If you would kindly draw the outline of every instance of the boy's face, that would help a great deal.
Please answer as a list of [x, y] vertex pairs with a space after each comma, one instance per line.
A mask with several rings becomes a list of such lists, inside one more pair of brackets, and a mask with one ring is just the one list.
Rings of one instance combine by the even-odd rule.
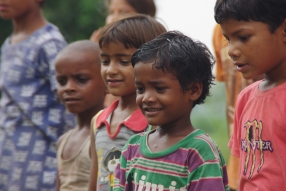
[[261, 22], [256, 22], [252, 21], [248, 22], [244, 21], [239, 21], [232, 19], [230, 19], [221, 24], [221, 27], [224, 35], [229, 42], [229, 50], [228, 54], [232, 59], [238, 71], [242, 73], [243, 77], [246, 79], [252, 79], [259, 75], [264, 74], [267, 76], [271, 77], [271, 76], [275, 77], [281, 70], [280, 66], [286, 62], [285, 57], [286, 57], [285, 50], [285, 39], [284, 35], [285, 33], [283, 27], [281, 26], [272, 34], [266, 24]]
[[152, 63], [145, 64], [140, 62], [136, 64], [134, 69], [135, 73], [135, 83], [137, 96], [136, 97], [136, 102], [145, 116], [149, 124], [162, 127], [176, 127], [186, 123], [186, 121], [190, 122], [190, 113], [192, 106], [192, 102], [189, 91], [183, 92], [180, 84], [173, 74], [167, 73], [152, 67]]
[[26, 16], [30, 12], [34, 11], [36, 9], [40, 9], [40, 0], [0, 0], [0, 16], [4, 19], [15, 19]]
[[111, 42], [106, 46], [101, 48], [101, 73], [103, 80], [109, 91], [112, 95], [121, 97], [131, 95], [135, 95], [134, 76], [134, 70], [131, 63], [131, 57], [136, 50], [136, 48], [132, 48], [126, 49], [122, 43], [117, 43]]
[[57, 92], [63, 104], [67, 107], [69, 111], [75, 114], [83, 114], [88, 112], [92, 112], [97, 109], [102, 107], [106, 88], [104, 84], [100, 75], [100, 67], [99, 60], [98, 56], [94, 53], [90, 52], [86, 53], [75, 53], [73, 52], [68, 55], [67, 54], [61, 55], [57, 57], [55, 65], [56, 71], [56, 77], [58, 84]]

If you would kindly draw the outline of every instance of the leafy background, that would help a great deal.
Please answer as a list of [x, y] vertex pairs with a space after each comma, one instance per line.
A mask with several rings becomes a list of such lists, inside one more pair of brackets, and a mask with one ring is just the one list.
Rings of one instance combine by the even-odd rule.
[[[82, 1], [76, 0], [61, 1], [53, 0], [48, 0], [43, 6], [43, 10], [44, 14], [48, 21], [58, 26], [64, 36], [68, 42], [72, 42], [78, 40], [84, 39], [88, 39], [91, 35], [93, 31], [103, 26], [105, 21], [106, 13], [106, 9], [103, 0], [86, 0]], [[1, 17], [0, 22], [0, 44], [2, 44], [7, 36], [11, 34], [12, 28], [11, 21], [3, 20]]]
[[[58, 26], [64, 36], [69, 43], [78, 40], [85, 39], [89, 39], [93, 31], [103, 26], [106, 15], [106, 9], [102, 0], [86, 0], [82, 1], [76, 0], [60, 1], [54, 0], [50, 0], [45, 3], [43, 8], [44, 14], [48, 20]], [[227, 148], [228, 136], [226, 120], [226, 111], [224, 83], [218, 83], [211, 88], [211, 96], [207, 98], [205, 104], [196, 106], [193, 111], [191, 117], [193, 125], [197, 128], [203, 129], [207, 133], [214, 139], [220, 148], [227, 162], [229, 153], [229, 149]], [[2, 44], [7, 36], [11, 34], [12, 28], [11, 22], [0, 19], [0, 44]]]

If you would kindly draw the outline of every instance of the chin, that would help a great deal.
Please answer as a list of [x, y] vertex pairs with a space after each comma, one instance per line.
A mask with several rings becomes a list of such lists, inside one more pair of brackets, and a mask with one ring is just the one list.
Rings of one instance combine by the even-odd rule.
[[148, 119], [147, 117], [148, 124], [154, 126], [160, 126], [162, 124], [160, 123], [159, 123], [154, 120], [148, 120]]

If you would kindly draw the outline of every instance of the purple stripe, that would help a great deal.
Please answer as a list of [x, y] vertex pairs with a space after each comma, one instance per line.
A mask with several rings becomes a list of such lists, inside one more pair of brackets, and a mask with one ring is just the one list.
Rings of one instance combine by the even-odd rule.
[[225, 188], [222, 182], [221, 178], [203, 178], [205, 179], [200, 179], [197, 181], [192, 181], [188, 190], [192, 190], [205, 191], [209, 190], [214, 191], [225, 191]]
[[[178, 149], [178, 150], [160, 159], [160, 161], [167, 163], [170, 163], [170, 165], [174, 165], [175, 164], [181, 166], [188, 166], [190, 173], [204, 162], [202, 158], [198, 152], [196, 151], [198, 150], [190, 149]], [[141, 145], [137, 144], [130, 145], [132, 144], [128, 145], [128, 149], [121, 154], [127, 159], [127, 161], [133, 160], [135, 158], [147, 158], [143, 156], [142, 155], [140, 151], [140, 146]]]

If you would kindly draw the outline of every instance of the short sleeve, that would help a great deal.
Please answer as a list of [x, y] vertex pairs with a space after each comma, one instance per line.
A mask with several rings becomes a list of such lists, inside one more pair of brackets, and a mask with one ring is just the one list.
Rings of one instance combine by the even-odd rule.
[[240, 144], [239, 138], [240, 136], [240, 123], [239, 121], [241, 113], [242, 106], [241, 97], [241, 92], [238, 96], [236, 103], [236, 107], [234, 115], [234, 125], [233, 132], [229, 141], [228, 146], [230, 148], [231, 152], [231, 154], [239, 158], [240, 156], [240, 148], [239, 150]]
[[224, 173], [226, 173], [226, 169], [223, 169], [220, 164], [219, 161], [212, 160], [210, 161], [206, 161], [201, 165], [191, 172], [188, 177], [190, 184], [188, 188], [189, 191], [202, 191], [200, 190], [209, 191], [222, 191], [227, 190], [229, 189], [227, 180], [224, 180]]

